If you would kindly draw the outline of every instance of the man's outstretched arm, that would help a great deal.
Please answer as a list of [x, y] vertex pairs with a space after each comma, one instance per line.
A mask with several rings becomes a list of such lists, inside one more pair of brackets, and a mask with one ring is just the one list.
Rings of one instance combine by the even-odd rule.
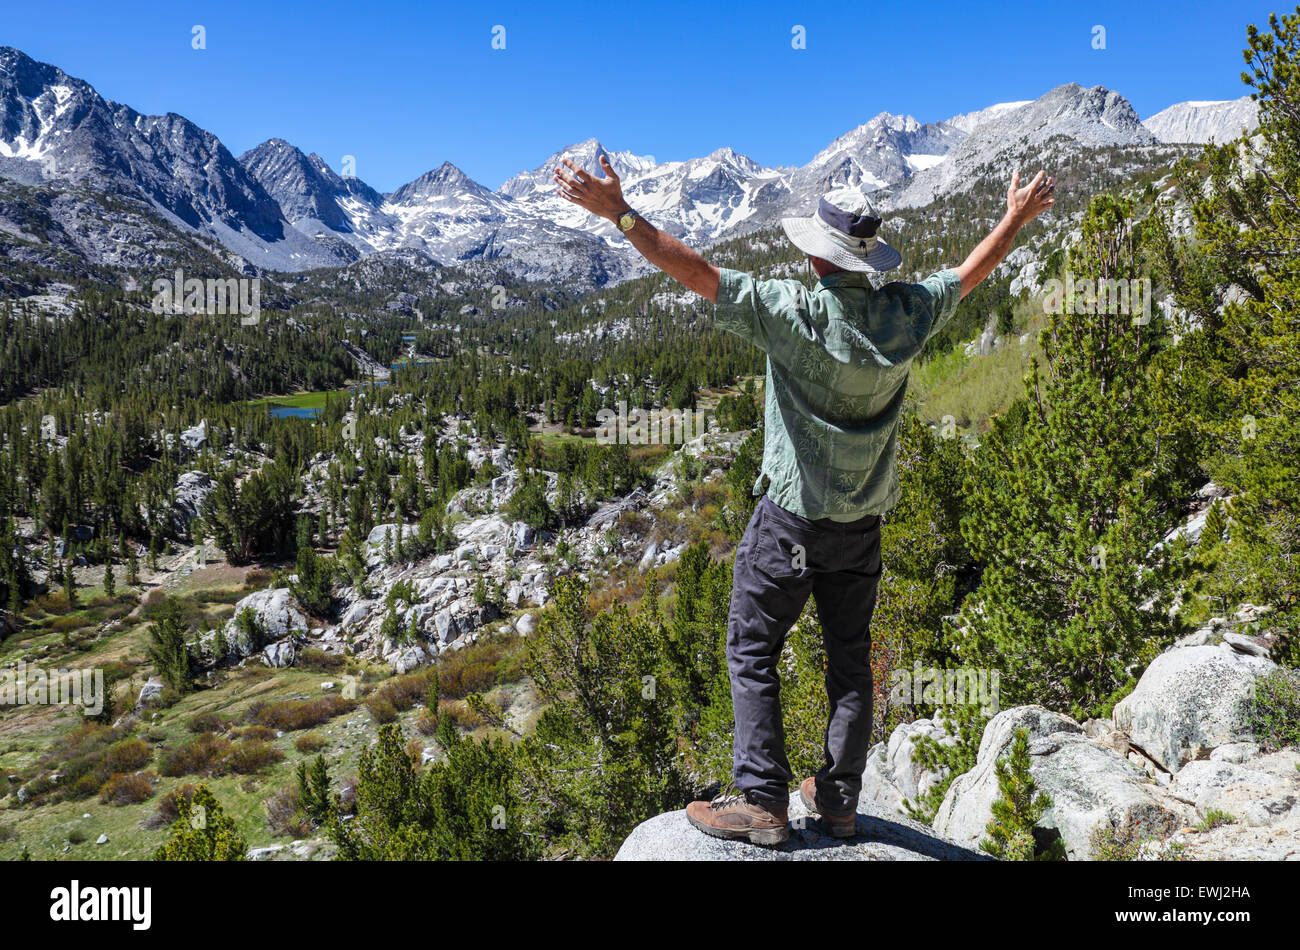
[[1054, 203], [1054, 179], [1045, 177], [1045, 171], [1040, 171], [1028, 186], [1020, 187], [1020, 171], [1014, 173], [1008, 192], [1008, 211], [994, 229], [955, 270], [962, 282], [962, 298], [970, 293], [1003, 259], [1009, 251], [1019, 230], [1040, 213]]
[[[659, 230], [638, 215], [635, 225], [625, 235], [636, 249], [651, 263], [690, 289], [716, 304], [719, 290], [719, 269], [706, 261], [696, 252], [677, 239]], [[620, 180], [602, 153], [598, 159], [605, 177], [597, 179], [567, 158], [562, 160], [564, 166], [556, 169], [554, 177], [559, 186], [557, 190], [561, 196], [595, 214], [616, 223], [619, 216], [631, 208], [622, 196]]]

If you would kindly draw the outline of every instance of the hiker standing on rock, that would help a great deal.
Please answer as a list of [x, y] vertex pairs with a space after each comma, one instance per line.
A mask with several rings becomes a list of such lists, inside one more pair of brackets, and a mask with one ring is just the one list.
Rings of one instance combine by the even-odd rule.
[[756, 493], [769, 480], [735, 554], [726, 650], [734, 711], [734, 778], [739, 793], [688, 805], [689, 822], [706, 834], [764, 845], [778, 845], [788, 838], [789, 785], [793, 778], [785, 750], [778, 666], [786, 635], [813, 594], [824, 638], [829, 715], [822, 768], [799, 785], [803, 802], [834, 837], [851, 837], [871, 733], [873, 687], [870, 663], [870, 623], [881, 573], [880, 518], [897, 502], [896, 437], [911, 362], [952, 316], [957, 304], [1003, 260], [1020, 228], [1054, 203], [1054, 181], [1041, 172], [1024, 188], [1016, 170], [1008, 190], [1006, 215], [959, 267], [939, 271], [919, 283], [890, 282], [876, 290], [867, 275], [897, 268], [902, 256], [878, 236], [881, 219], [866, 196], [845, 189], [826, 194], [811, 217], [782, 219], [783, 229], [821, 279], [811, 291], [796, 279], [757, 281], [748, 274], [711, 265], [693, 250], [640, 217], [625, 201], [618, 177], [602, 152], [600, 179], [565, 158], [554, 176], [563, 198], [615, 223], [647, 261], [716, 305], [716, 323], [767, 352], [764, 455]]

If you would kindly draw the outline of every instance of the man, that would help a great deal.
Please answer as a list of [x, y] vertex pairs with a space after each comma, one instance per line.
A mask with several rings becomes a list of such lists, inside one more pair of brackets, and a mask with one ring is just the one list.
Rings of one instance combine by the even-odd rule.
[[1054, 181], [1041, 172], [1023, 189], [1018, 170], [1011, 179], [1005, 216], [958, 268], [939, 271], [917, 284], [894, 282], [875, 290], [866, 275], [895, 268], [902, 258], [877, 235], [881, 220], [866, 197], [850, 191], [831, 192], [811, 217], [783, 219], [786, 235], [808, 258], [821, 281], [810, 291], [797, 279], [755, 281], [750, 275], [711, 265], [683, 243], [658, 230], [628, 206], [607, 156], [599, 155], [603, 178], [596, 178], [566, 158], [555, 173], [559, 195], [615, 223], [650, 263], [717, 305], [716, 322], [766, 351], [765, 445], [761, 472], [769, 481], [736, 551], [726, 647], [735, 719], [734, 775], [739, 794], [691, 803], [686, 812], [691, 823], [706, 834], [764, 845], [779, 845], [789, 837], [787, 808], [792, 777], [785, 751], [777, 668], [787, 633], [813, 594], [823, 632], [830, 717], [825, 735], [823, 767], [799, 786], [804, 804], [834, 837], [851, 837], [871, 733], [870, 622], [881, 574], [879, 520], [897, 501], [896, 439], [910, 362], [953, 315], [956, 305], [1003, 260], [1020, 228], [1054, 203]]

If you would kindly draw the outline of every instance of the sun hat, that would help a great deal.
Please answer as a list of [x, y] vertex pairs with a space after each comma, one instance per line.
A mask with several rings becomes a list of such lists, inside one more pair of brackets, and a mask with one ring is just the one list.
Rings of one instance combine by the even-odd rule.
[[838, 189], [821, 197], [816, 213], [806, 218], [783, 218], [781, 222], [787, 236], [803, 253], [823, 259], [845, 270], [866, 272], [891, 270], [901, 264], [901, 254], [876, 235], [882, 221], [869, 199], [856, 189]]

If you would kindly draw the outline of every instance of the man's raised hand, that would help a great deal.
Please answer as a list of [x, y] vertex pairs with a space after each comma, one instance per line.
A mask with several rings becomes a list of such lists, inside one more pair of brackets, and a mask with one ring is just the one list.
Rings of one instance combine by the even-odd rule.
[[568, 158], [562, 159], [562, 166], [555, 169], [554, 179], [558, 185], [557, 193], [566, 199], [601, 217], [614, 221], [629, 207], [622, 194], [620, 180], [610, 164], [606, 155], [602, 152], [597, 159], [605, 176], [597, 179]]
[[1027, 186], [1020, 188], [1020, 172], [1018, 168], [1013, 174], [1007, 197], [1009, 213], [1022, 225], [1028, 222], [1054, 203], [1055, 182], [1053, 178], [1046, 177], [1045, 171], [1041, 170]]

